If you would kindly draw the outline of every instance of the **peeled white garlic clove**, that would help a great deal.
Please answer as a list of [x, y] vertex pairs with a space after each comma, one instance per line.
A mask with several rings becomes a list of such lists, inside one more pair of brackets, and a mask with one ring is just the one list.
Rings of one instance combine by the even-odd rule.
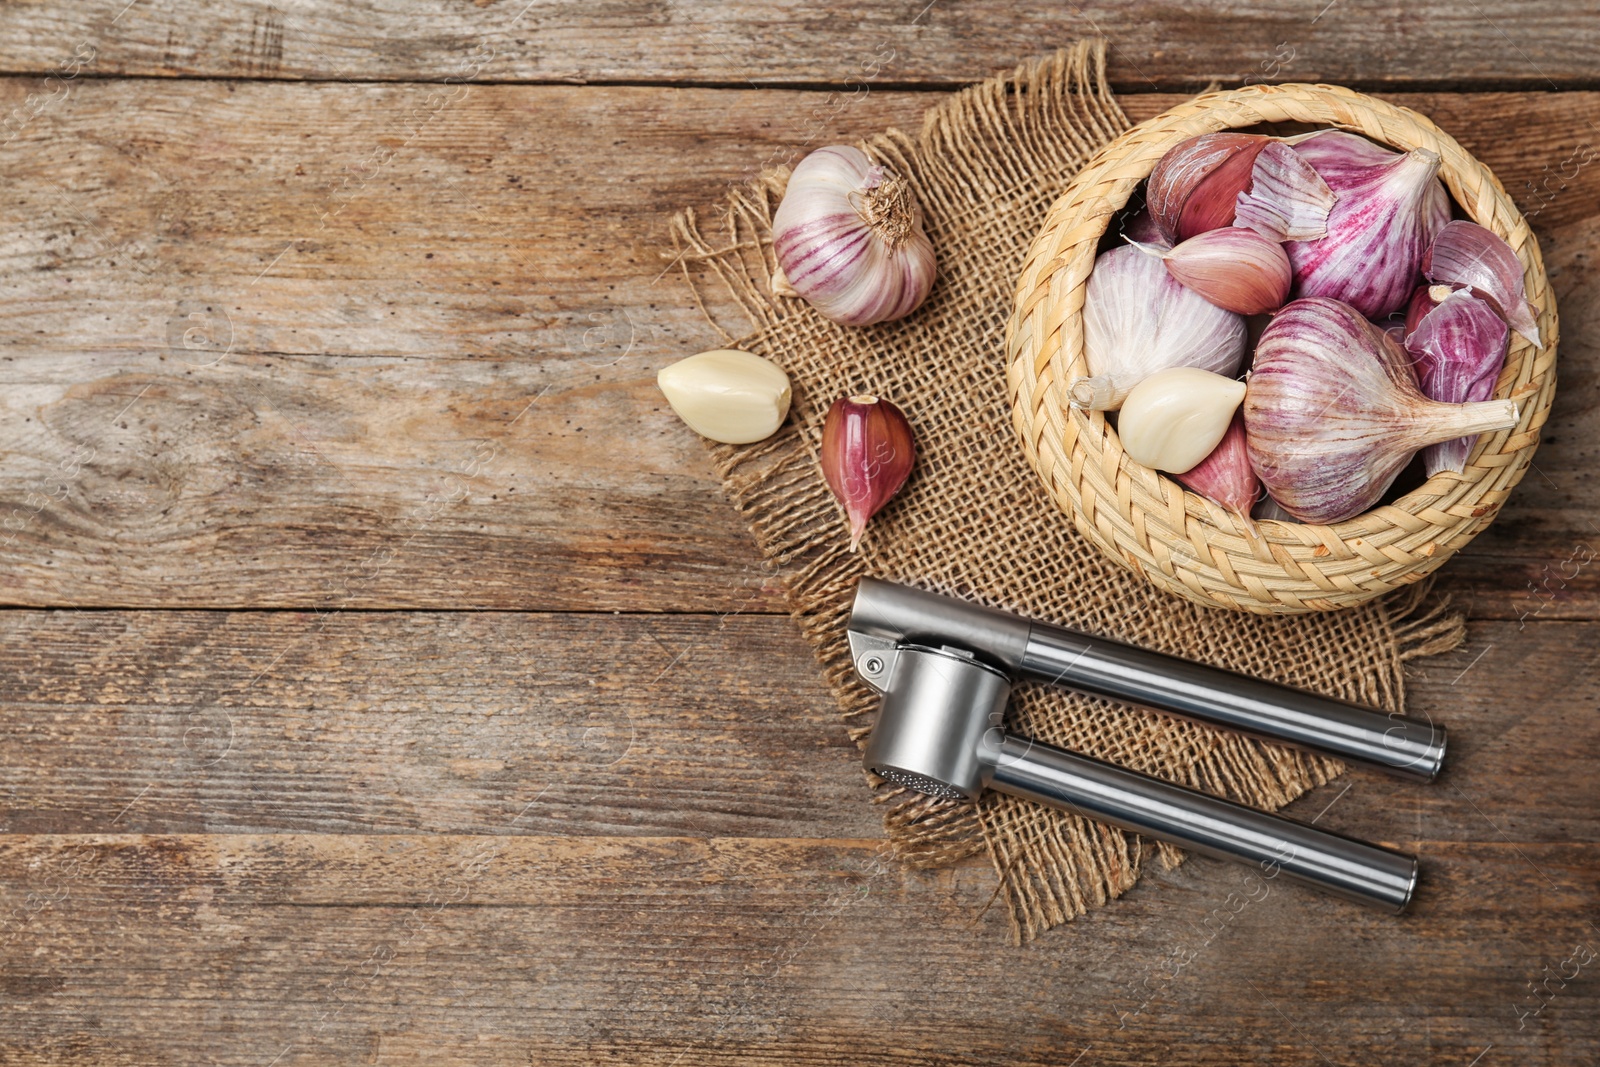
[[1245, 383], [1190, 366], [1161, 370], [1143, 379], [1125, 398], [1118, 417], [1118, 432], [1124, 451], [1138, 463], [1173, 474], [1184, 474], [1202, 462], [1215, 449], [1227, 433], [1234, 414], [1246, 393]]
[[724, 349], [705, 352], [673, 363], [659, 371], [656, 382], [677, 415], [694, 431], [713, 440], [730, 444], [746, 444], [764, 439], [776, 431], [788, 413], [791, 400], [790, 380], [783, 370], [760, 356], [738, 350]]

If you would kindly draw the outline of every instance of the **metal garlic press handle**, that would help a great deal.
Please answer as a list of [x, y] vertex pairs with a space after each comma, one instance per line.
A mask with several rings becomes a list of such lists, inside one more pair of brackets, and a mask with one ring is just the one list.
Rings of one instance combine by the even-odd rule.
[[881, 776], [923, 793], [949, 798], [977, 798], [986, 787], [1047, 804], [1214, 857], [1256, 865], [1264, 878], [1285, 877], [1367, 905], [1397, 911], [1407, 905], [1418, 877], [1415, 858], [1005, 732], [1002, 724], [1011, 689], [1008, 675], [959, 649], [902, 644], [889, 653], [865, 652], [857, 668], [883, 696], [880, 714], [864, 754], [864, 766]]
[[992, 750], [988, 787], [1062, 809], [1216, 858], [1257, 865], [1263, 879], [1286, 878], [1368, 906], [1398, 912], [1406, 909], [1418, 879], [1418, 861], [1412, 856], [1195, 791], [1070, 752], [1010, 735], [1002, 735]]
[[1377, 768], [1402, 776], [1431, 781], [1442, 769], [1447, 737], [1443, 725], [1371, 709], [1085, 634], [939, 594], [864, 576], [859, 584], [849, 624], [853, 646], [880, 640], [889, 645], [908, 642], [961, 647], [1018, 678], [1028, 678], [1177, 715]]

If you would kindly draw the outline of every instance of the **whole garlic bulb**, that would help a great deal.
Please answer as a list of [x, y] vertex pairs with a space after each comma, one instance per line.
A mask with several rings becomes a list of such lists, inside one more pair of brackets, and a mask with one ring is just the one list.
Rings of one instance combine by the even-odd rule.
[[1268, 323], [1259, 340], [1243, 406], [1247, 448], [1251, 464], [1269, 494], [1290, 514], [1305, 523], [1333, 525], [1374, 507], [1418, 449], [1458, 437], [1515, 427], [1519, 409], [1510, 399], [1448, 404], [1428, 399], [1420, 390], [1411, 360], [1400, 344], [1351, 306], [1328, 298], [1305, 298], [1288, 304]]
[[772, 285], [778, 295], [800, 295], [828, 319], [843, 325], [859, 326], [902, 318], [917, 308], [931, 291], [937, 267], [933, 247], [922, 227], [922, 213], [907, 181], [874, 164], [860, 148], [832, 145], [812, 152], [794, 169], [772, 224], [773, 246], [780, 270]]
[[1449, 220], [1449, 198], [1437, 177], [1442, 157], [1423, 147], [1407, 153], [1394, 152], [1355, 134], [1333, 130], [1306, 136], [1293, 146], [1316, 170], [1338, 197], [1328, 215], [1326, 236], [1318, 240], [1289, 242], [1284, 246], [1293, 267], [1296, 297], [1326, 297], [1349, 304], [1371, 319], [1382, 318], [1404, 307], [1417, 283], [1424, 253]]
[[1232, 377], [1240, 369], [1248, 346], [1245, 319], [1219, 307], [1173, 278], [1161, 259], [1128, 245], [1104, 252], [1097, 258], [1087, 283], [1083, 316], [1085, 359], [1091, 376], [1078, 378], [1068, 386], [1072, 405], [1089, 410], [1112, 410], [1120, 407], [1131, 389], [1151, 374], [1171, 367], [1190, 366]]

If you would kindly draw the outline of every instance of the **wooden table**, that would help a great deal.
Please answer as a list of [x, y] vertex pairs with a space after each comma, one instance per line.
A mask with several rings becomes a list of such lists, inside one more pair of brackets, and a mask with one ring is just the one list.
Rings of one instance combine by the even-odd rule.
[[[1600, 1059], [1600, 726], [1597, 450], [1600, 26], [1593, 3], [1068, 4], [567, 2], [88, 0], [0, 4], [5, 230], [0, 258], [0, 420], [4, 669], [0, 673], [0, 1061], [61, 1064], [568, 1063], [1582, 1064]], [[1012, 947], [986, 862], [914, 874], [880, 861], [881, 825], [812, 660], [704, 455], [653, 386], [659, 367], [716, 341], [661, 254], [670, 209], [711, 203], [758, 165], [917, 118], [940, 95], [1078, 35], [1113, 38], [1112, 77], [1130, 116], [1148, 117], [1212, 80], [1329, 80], [1367, 89], [1428, 113], [1492, 166], [1537, 224], [1562, 303], [1561, 389], [1538, 461], [1497, 523], [1443, 573], [1472, 622], [1463, 649], [1413, 665], [1410, 702], [1453, 727], [1453, 767], [1433, 788], [1351, 773], [1294, 805], [1295, 814], [1424, 855], [1427, 876], [1413, 915], [1397, 921], [1290, 889], [1240, 907], [1236, 869], [1197, 858], [1026, 947]]]

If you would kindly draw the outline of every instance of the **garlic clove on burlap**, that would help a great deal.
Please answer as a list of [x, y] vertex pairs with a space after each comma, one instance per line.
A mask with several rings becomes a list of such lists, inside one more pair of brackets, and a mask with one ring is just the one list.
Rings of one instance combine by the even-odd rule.
[[907, 481], [915, 462], [916, 451], [910, 423], [899, 407], [872, 394], [846, 396], [835, 401], [826, 414], [819, 458], [824, 479], [845, 510], [850, 530], [850, 551], [856, 551], [869, 520], [889, 502]]

